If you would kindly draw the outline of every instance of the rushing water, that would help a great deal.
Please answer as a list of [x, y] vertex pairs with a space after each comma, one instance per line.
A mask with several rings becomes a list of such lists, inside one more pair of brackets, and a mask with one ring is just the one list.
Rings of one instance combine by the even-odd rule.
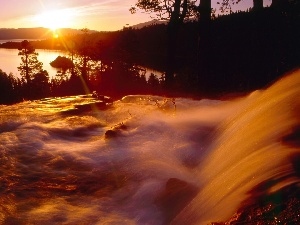
[[299, 125], [300, 97], [300, 71], [286, 77], [267, 89], [254, 92], [245, 97], [224, 101], [215, 100], [167, 99], [155, 96], [130, 96], [106, 106], [90, 95], [46, 99], [7, 106], [0, 106], [0, 220], [1, 224], [121, 224], [157, 225], [170, 223], [177, 224], [206, 224], [211, 221], [225, 220], [233, 214], [252, 189], [263, 182], [271, 180], [276, 181], [265, 191], [271, 193], [287, 185], [299, 183], [299, 171], [294, 171], [292, 156], [299, 153], [299, 143], [294, 145], [285, 141], [285, 137], [291, 134]]
[[[17, 67], [20, 66], [21, 60], [21, 56], [18, 56], [18, 50], [16, 49], [10, 49], [0, 48], [0, 69], [8, 74], [11, 73], [17, 77], [20, 77]], [[44, 50], [38, 49], [35, 51], [39, 54], [38, 56], [38, 60], [43, 63], [43, 69], [48, 71], [50, 78], [54, 77], [57, 73], [57, 69], [52, 67], [49, 63], [53, 61], [58, 57], [56, 56], [66, 56], [66, 53], [62, 51], [56, 50]]]

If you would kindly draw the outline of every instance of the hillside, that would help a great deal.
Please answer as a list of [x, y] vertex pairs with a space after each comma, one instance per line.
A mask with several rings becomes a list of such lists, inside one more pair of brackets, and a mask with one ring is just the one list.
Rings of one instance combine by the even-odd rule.
[[147, 22], [141, 23], [131, 26], [130, 27], [134, 29], [139, 29], [150, 26], [161, 24], [167, 24], [167, 21], [161, 21], [154, 19], [152, 20]]
[[[44, 39], [51, 38], [53, 34], [53, 33], [50, 29], [41, 27], [36, 28], [0, 28], [0, 40], [15, 39]], [[57, 30], [57, 32], [61, 33], [63, 35], [77, 34], [81, 33], [81, 30], [68, 28], [62, 28]], [[98, 32], [96, 31], [90, 31], [93, 32]]]

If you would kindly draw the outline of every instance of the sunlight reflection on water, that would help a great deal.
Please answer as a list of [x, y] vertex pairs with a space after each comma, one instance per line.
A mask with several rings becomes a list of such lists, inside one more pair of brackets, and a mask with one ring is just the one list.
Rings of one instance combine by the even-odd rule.
[[[17, 68], [20, 64], [21, 62], [21, 58], [18, 54], [18, 50], [16, 49], [8, 49], [0, 48], [0, 69], [8, 74], [12, 72], [15, 76], [20, 77], [19, 72]], [[57, 73], [57, 69], [52, 67], [49, 63], [56, 59], [57, 56], [66, 56], [67, 54], [68, 53], [58, 50], [47, 50], [37, 49], [36, 52], [39, 53], [38, 58], [39, 61], [43, 63], [43, 69], [48, 71], [50, 78], [54, 77]]]

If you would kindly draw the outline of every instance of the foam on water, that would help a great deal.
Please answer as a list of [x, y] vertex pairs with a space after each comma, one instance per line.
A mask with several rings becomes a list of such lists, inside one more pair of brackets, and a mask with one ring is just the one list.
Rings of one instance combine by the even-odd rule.
[[[299, 147], [287, 145], [282, 139], [291, 133], [299, 124], [300, 73], [296, 72], [280, 81], [266, 90], [258, 91], [246, 97], [225, 101], [209, 100], [171, 99], [155, 96], [129, 96], [106, 107], [97, 110], [98, 100], [89, 95], [54, 98], [16, 104], [11, 106], [0, 106], [0, 208], [0, 224], [165, 224], [171, 222], [175, 224], [206, 224], [211, 221], [223, 220], [231, 216], [250, 191], [264, 181], [275, 180], [274, 185], [267, 190], [271, 192], [289, 184], [300, 182], [290, 158], [294, 154], [299, 154]], [[186, 182], [189, 188], [182, 190], [197, 190], [188, 201], [178, 201], [180, 205], [170, 213], [164, 200], [170, 198], [176, 204], [176, 200], [168, 196], [168, 183], [171, 178], [176, 178], [178, 185], [182, 181]]]

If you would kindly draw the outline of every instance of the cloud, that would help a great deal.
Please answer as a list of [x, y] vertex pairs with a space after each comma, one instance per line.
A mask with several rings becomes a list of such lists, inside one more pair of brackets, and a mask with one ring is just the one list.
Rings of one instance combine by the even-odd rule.
[[16, 0], [9, 0], [2, 3], [0, 10], [1, 27], [30, 27], [39, 25], [36, 20], [37, 15], [51, 11], [62, 11], [64, 10], [74, 15], [73, 28], [86, 26], [91, 29], [98, 29], [113, 30], [120, 29], [126, 23], [135, 24], [139, 22], [145, 22], [138, 19], [139, 15], [131, 15], [129, 11], [130, 7], [135, 4], [137, 0], [28, 0], [24, 1]]
[[93, 1], [89, 0], [89, 4], [82, 4], [82, 2], [76, 6], [74, 6], [70, 9], [77, 13], [78, 16], [83, 16], [102, 15], [106, 15], [118, 13], [124, 14], [122, 13], [128, 13], [129, 15], [129, 9], [131, 5], [129, 2], [133, 2], [131, 1], [109, 0], [98, 2], [100, 1]]

